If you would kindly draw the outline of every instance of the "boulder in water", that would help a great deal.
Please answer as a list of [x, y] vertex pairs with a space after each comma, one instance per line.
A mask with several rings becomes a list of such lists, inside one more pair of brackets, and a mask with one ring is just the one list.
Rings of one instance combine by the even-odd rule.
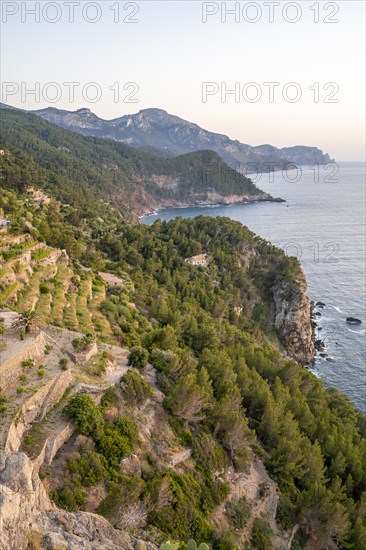
[[362, 324], [362, 321], [359, 319], [352, 317], [347, 317], [346, 322], [350, 324]]

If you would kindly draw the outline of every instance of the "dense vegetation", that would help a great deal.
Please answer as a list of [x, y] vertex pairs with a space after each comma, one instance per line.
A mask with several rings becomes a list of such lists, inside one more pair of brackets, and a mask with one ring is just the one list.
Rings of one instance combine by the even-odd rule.
[[[366, 499], [366, 420], [336, 389], [324, 390], [322, 383], [309, 372], [292, 361], [284, 360], [264, 333], [268, 327], [254, 306], [258, 292], [261, 297], [261, 311], [269, 312], [271, 288], [283, 277], [292, 279], [297, 266], [273, 248], [254, 238], [255, 245], [261, 254], [261, 266], [256, 261], [248, 273], [240, 264], [244, 243], [247, 251], [253, 242], [253, 236], [239, 224], [225, 219], [197, 218], [193, 220], [178, 219], [169, 223], [156, 222], [153, 227], [126, 227], [116, 236], [100, 237], [100, 245], [113, 261], [109, 267], [128, 270], [136, 283], [136, 301], [141, 311], [146, 311], [152, 325], [149, 331], [124, 317], [123, 294], [111, 289], [109, 300], [103, 306], [121, 328], [121, 340], [145, 348], [159, 373], [159, 382], [166, 395], [166, 408], [177, 420], [176, 429], [190, 432], [194, 447], [201, 436], [208, 433], [214, 439], [211, 445], [199, 445], [203, 464], [209, 464], [217, 444], [224, 449], [228, 458], [238, 469], [245, 466], [248, 444], [254, 444], [254, 433], [259, 440], [269, 472], [278, 481], [282, 494], [278, 511], [278, 521], [288, 529], [298, 521], [303, 532], [294, 541], [300, 547], [304, 533], [318, 549], [333, 545], [365, 548], [366, 535], [365, 513]], [[184, 263], [183, 258], [199, 251], [200, 246], [212, 255], [213, 261], [208, 269], [191, 268]], [[234, 308], [240, 304], [244, 306], [239, 316]]]
[[[157, 502], [162, 493], [173, 499], [174, 506], [150, 508], [147, 522], [169, 537], [212, 542], [214, 549], [233, 550], [235, 526], [245, 524], [247, 511], [245, 503], [226, 511], [232, 522], [231, 532], [217, 533], [210, 526], [210, 514], [225, 498], [226, 486], [217, 484], [212, 473], [231, 463], [239, 472], [245, 468], [253, 451], [263, 459], [271, 476], [278, 482], [281, 494], [277, 517], [279, 523], [289, 530], [297, 523], [300, 527], [291, 546], [296, 550], [310, 543], [312, 548], [351, 548], [361, 550], [366, 548], [366, 419], [338, 390], [324, 388], [322, 382], [294, 362], [283, 358], [273, 326], [273, 289], [284, 280], [294, 286], [300, 270], [297, 262], [257, 237], [238, 223], [222, 218], [177, 219], [168, 223], [158, 221], [151, 227], [116, 221], [116, 212], [104, 210], [103, 221], [86, 217], [86, 208], [94, 209], [89, 195], [78, 207], [55, 203], [37, 208], [31, 206], [18, 176], [32, 161], [29, 156], [19, 160], [12, 154], [3, 161], [3, 191], [0, 197], [0, 207], [13, 221], [12, 232], [30, 231], [34, 239], [67, 249], [75, 263], [80, 260], [92, 268], [127, 274], [134, 286], [111, 288], [101, 308], [113, 326], [115, 340], [131, 349], [130, 363], [137, 368], [143, 368], [148, 358], [158, 373], [158, 385], [165, 395], [164, 405], [176, 434], [184, 444], [192, 448], [197, 467], [196, 474], [157, 471], [152, 466], [138, 482], [118, 472], [118, 462], [138, 444], [133, 423], [124, 417], [110, 420], [106, 414], [109, 405], [128, 396], [138, 404], [149, 398], [149, 388], [135, 370], [126, 376], [113, 394], [107, 392], [99, 408], [84, 395], [74, 399], [67, 410], [81, 433], [93, 439], [93, 449], [85, 448], [78, 459], [70, 462], [64, 488], [53, 497], [71, 510], [83, 507], [86, 488], [105, 478], [109, 491], [98, 511], [110, 518], [116, 502], [127, 500], [140, 504]], [[253, 526], [250, 544], [255, 548], [271, 548], [269, 525], [258, 519]], [[204, 268], [189, 266], [183, 259], [201, 252], [209, 253], [211, 264]], [[39, 183], [56, 194], [59, 182], [65, 199], [68, 191], [60, 179], [52, 186], [52, 173], [48, 168]], [[39, 137], [34, 143], [30, 136], [25, 148], [34, 147], [34, 156], [38, 157]], [[78, 136], [74, 138], [93, 144], [95, 140]], [[75, 180], [67, 179], [68, 183], [76, 190]], [[137, 309], [127, 307], [132, 299]]]
[[79, 216], [88, 217], [92, 215], [104, 217], [106, 208], [105, 202], [109, 202], [109, 208], [116, 207], [126, 217], [149, 209], [165, 200], [190, 202], [199, 199], [206, 200], [208, 190], [214, 190], [226, 195], [257, 195], [261, 192], [251, 181], [226, 165], [217, 154], [210, 151], [191, 153], [171, 159], [166, 159], [134, 149], [115, 141], [83, 136], [60, 128], [41, 119], [35, 115], [15, 110], [0, 109], [1, 124], [0, 147], [6, 153], [0, 160], [3, 184], [12, 189], [23, 190], [28, 186], [40, 187], [63, 202], [79, 206]]

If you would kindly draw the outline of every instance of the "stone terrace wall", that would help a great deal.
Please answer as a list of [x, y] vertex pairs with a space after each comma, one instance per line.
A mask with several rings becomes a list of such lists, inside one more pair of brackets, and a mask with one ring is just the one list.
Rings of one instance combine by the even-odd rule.
[[61, 429], [56, 436], [50, 436], [47, 438], [41, 451], [37, 458], [33, 460], [34, 468], [38, 472], [42, 465], [49, 466], [58, 451], [62, 446], [71, 436], [75, 432], [75, 427], [70, 423], [69, 423], [63, 427], [61, 425]]
[[[5, 389], [17, 380], [22, 372], [22, 361], [30, 359], [34, 359], [36, 360], [43, 356], [46, 343], [45, 334], [41, 331], [38, 336], [27, 345], [26, 340], [24, 343], [24, 347], [18, 352], [3, 362], [0, 363], [0, 385]], [[8, 345], [12, 345], [10, 339], [8, 341]]]
[[59, 400], [67, 388], [72, 382], [72, 372], [68, 370], [60, 374], [58, 377], [51, 380], [31, 397], [22, 405], [21, 409], [14, 419], [9, 429], [6, 440], [5, 446], [5, 450], [9, 451], [18, 452], [23, 435], [37, 417], [43, 418]]

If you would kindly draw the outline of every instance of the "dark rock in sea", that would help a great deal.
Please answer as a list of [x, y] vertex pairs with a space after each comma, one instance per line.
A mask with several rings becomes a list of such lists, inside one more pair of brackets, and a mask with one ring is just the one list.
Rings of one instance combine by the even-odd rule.
[[314, 315], [318, 317], [322, 316], [321, 315], [321, 313], [319, 312], [315, 312], [315, 314]]
[[328, 354], [324, 352], [323, 352], [319, 354], [321, 356], [319, 357], [326, 358], [328, 357]]
[[325, 348], [325, 346], [324, 342], [320, 339], [316, 339], [314, 343], [314, 346], [316, 350], [320, 352], [324, 352]]
[[323, 330], [322, 327], [317, 327], [318, 332], [319, 331]]
[[324, 309], [326, 306], [326, 304], [320, 301], [318, 301], [317, 303], [316, 301], [315, 307], [322, 309]]
[[362, 321], [356, 318], [352, 317], [347, 317], [346, 322], [350, 324], [362, 324]]

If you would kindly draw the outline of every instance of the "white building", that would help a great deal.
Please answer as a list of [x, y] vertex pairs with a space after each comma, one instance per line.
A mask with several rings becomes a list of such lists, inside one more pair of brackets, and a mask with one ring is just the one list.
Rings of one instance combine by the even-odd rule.
[[207, 254], [201, 254], [186, 259], [185, 261], [190, 265], [195, 266], [207, 266], [209, 263], [209, 258]]

